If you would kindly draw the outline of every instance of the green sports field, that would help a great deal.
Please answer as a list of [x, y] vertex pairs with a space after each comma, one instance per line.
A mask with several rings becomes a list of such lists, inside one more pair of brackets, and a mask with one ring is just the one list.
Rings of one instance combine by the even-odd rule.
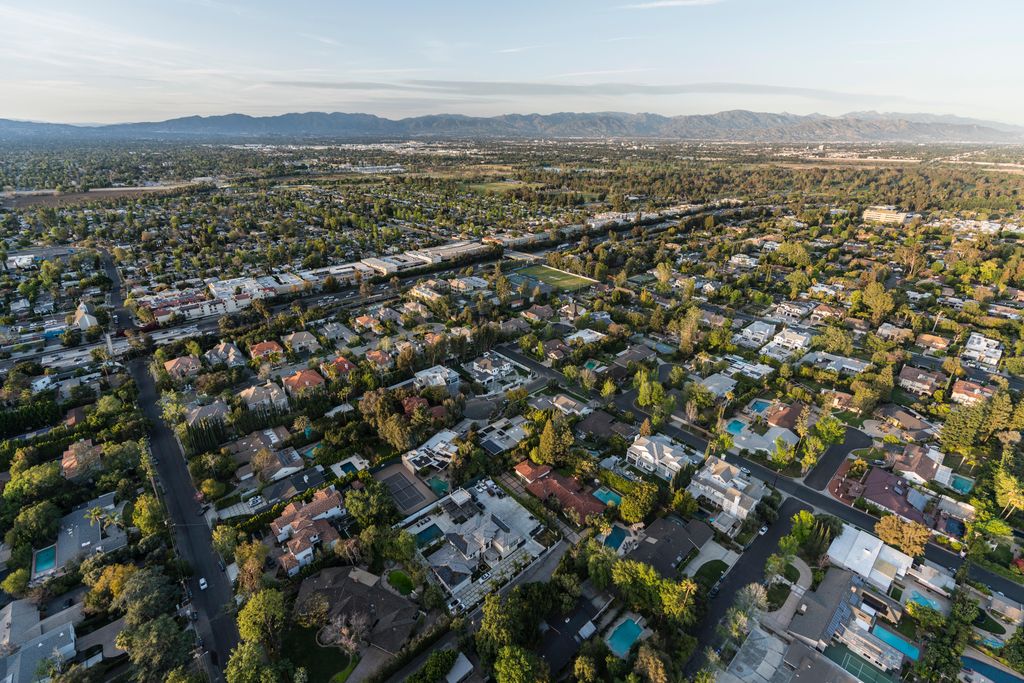
[[574, 291], [588, 287], [595, 284], [594, 280], [560, 271], [544, 265], [534, 265], [523, 269], [518, 272], [536, 279], [555, 288], [565, 291]]

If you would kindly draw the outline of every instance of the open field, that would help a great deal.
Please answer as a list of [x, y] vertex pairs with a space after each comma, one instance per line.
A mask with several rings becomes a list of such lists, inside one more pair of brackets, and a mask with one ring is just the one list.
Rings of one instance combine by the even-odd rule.
[[563, 291], [575, 291], [595, 284], [594, 280], [557, 270], [544, 265], [534, 265], [523, 269], [517, 272], [534, 278]]

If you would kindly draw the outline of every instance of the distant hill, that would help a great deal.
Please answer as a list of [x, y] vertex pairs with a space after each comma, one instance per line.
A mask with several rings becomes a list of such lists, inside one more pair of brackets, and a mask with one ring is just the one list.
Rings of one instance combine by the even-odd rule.
[[922, 143], [963, 142], [990, 143], [1024, 143], [1024, 127], [944, 115], [856, 112], [837, 117], [733, 110], [707, 115], [662, 116], [657, 114], [606, 112], [595, 113], [515, 114], [487, 117], [441, 114], [393, 120], [369, 114], [309, 112], [260, 117], [237, 114], [204, 117], [192, 116], [161, 121], [88, 126], [28, 122], [0, 119], [0, 140], [148, 140], [229, 141], [281, 139], [296, 139], [517, 138], [641, 138], [708, 141], [764, 142], [899, 142]]

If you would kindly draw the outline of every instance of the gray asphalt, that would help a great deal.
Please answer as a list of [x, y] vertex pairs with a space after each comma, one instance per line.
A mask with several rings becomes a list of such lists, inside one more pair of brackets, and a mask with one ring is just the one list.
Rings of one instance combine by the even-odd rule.
[[841, 464], [847, 457], [851, 451], [869, 447], [873, 440], [861, 431], [851, 427], [847, 427], [843, 441], [829, 447], [822, 456], [817, 464], [807, 475], [804, 479], [804, 483], [811, 488], [820, 491], [825, 489]]
[[[192, 568], [195, 574], [188, 583], [199, 618], [195, 625], [206, 649], [216, 653], [219, 665], [223, 667], [231, 650], [239, 641], [234, 612], [234, 597], [231, 583], [217, 565], [219, 558], [212, 547], [211, 532], [203, 517], [196, 513], [199, 506], [183, 455], [172, 432], [161, 418], [156, 387], [143, 359], [129, 363], [129, 369], [139, 388], [139, 403], [143, 413], [151, 423], [149, 434], [152, 451], [159, 461], [155, 467], [164, 491], [163, 495], [178, 553]], [[209, 585], [205, 591], [199, 590], [198, 581], [200, 577], [205, 577]], [[223, 680], [217, 673], [214, 680]]]

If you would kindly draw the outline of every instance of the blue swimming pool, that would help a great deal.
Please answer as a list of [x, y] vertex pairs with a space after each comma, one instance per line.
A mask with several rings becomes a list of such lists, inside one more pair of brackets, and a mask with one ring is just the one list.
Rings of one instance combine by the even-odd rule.
[[917, 661], [920, 654], [919, 648], [881, 626], [877, 624], [872, 628], [871, 632], [882, 641], [896, 649], [913, 661]]
[[447, 482], [435, 476], [429, 479], [427, 482], [433, 492], [439, 497], [447, 495], [450, 487]]
[[961, 658], [965, 669], [979, 673], [988, 678], [996, 683], [1024, 683], [1024, 678], [1020, 678], [992, 665], [974, 658], [964, 656]]
[[616, 492], [606, 487], [601, 487], [593, 492], [593, 496], [607, 505], [621, 506], [622, 496]]
[[340, 465], [341, 470], [346, 474], [351, 474], [359, 471], [351, 461], [346, 461]]
[[771, 404], [768, 400], [756, 399], [750, 405], [750, 409], [752, 412], [760, 414], [764, 412]]
[[627, 531], [620, 526], [614, 525], [611, 531], [605, 539], [604, 541], [604, 545], [617, 550], [627, 535]]
[[958, 492], [965, 495], [972, 491], [974, 484], [974, 480], [960, 475], [954, 474], [951, 478], [950, 483], [951, 487]]
[[1000, 640], [991, 636], [989, 636], [982, 639], [982, 643], [990, 648], [995, 649], [999, 649], [1003, 647], [1004, 643]]
[[935, 610], [940, 610], [940, 604], [935, 600], [923, 594], [914, 589], [911, 593], [910, 600], [920, 605], [931, 608]]
[[625, 658], [628, 654], [631, 647], [637, 640], [643, 631], [642, 627], [631, 618], [625, 618], [614, 630], [610, 635], [607, 640], [609, 647], [614, 654], [621, 658]]
[[422, 547], [427, 545], [432, 541], [440, 537], [443, 533], [439, 527], [435, 524], [431, 524], [431, 525], [416, 533], [416, 536], [418, 545]]
[[946, 532], [950, 535], [956, 538], [961, 538], [965, 535], [966, 527], [963, 521], [953, 518], [947, 518], [945, 522]]
[[728, 432], [734, 435], [740, 434], [744, 430], [745, 425], [741, 420], [733, 419], [727, 424], [726, 428]]
[[33, 563], [33, 574], [37, 574], [51, 570], [55, 567], [56, 561], [56, 546], [54, 545], [40, 550], [35, 553]]

